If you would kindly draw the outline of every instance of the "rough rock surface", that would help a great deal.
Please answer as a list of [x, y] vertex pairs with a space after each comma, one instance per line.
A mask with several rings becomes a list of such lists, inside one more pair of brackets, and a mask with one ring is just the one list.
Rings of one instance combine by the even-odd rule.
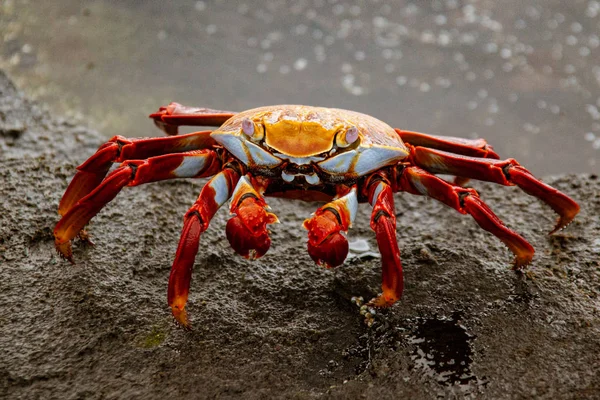
[[[526, 276], [509, 271], [510, 255], [497, 239], [479, 229], [473, 220], [433, 201], [409, 195], [397, 195], [398, 233], [406, 276], [405, 296], [395, 307], [378, 315], [369, 329], [350, 297], [370, 298], [378, 292], [380, 283], [379, 260], [371, 256], [353, 257], [335, 271], [315, 267], [306, 252], [301, 221], [317, 208], [317, 204], [272, 199], [268, 201], [283, 223], [272, 227], [273, 245], [268, 255], [254, 263], [233, 254], [223, 234], [228, 212], [221, 210], [203, 237], [191, 287], [190, 310], [194, 329], [190, 333], [176, 327], [166, 306], [167, 281], [184, 214], [197, 195], [202, 182], [172, 181], [124, 190], [89, 226], [96, 247], [75, 246], [75, 267], [60, 259], [54, 252], [52, 235], [58, 201], [78, 164], [90, 155], [101, 142], [99, 134], [51, 117], [22, 97], [0, 72], [0, 398], [168, 398], [174, 396], [193, 398], [434, 398], [438, 396], [490, 398], [600, 398], [600, 182], [595, 175], [546, 178], [548, 182], [576, 198], [583, 211], [567, 229], [551, 237], [546, 235], [555, 217], [547, 207], [517, 189], [478, 183], [473, 184], [498, 215], [532, 242], [538, 253]], [[373, 251], [375, 242], [368, 224], [369, 206], [362, 206], [351, 237], [365, 239]]]

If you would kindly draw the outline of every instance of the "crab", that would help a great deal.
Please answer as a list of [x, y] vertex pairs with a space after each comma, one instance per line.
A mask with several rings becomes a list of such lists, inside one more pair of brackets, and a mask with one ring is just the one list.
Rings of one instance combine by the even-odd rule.
[[[91, 219], [125, 187], [177, 178], [210, 178], [185, 216], [181, 235], [170, 274], [168, 286], [168, 304], [177, 322], [186, 328], [190, 326], [186, 308], [193, 266], [202, 233], [206, 231], [217, 210], [229, 200], [231, 217], [226, 224], [226, 236], [234, 251], [247, 259], [256, 259], [266, 254], [271, 244], [267, 225], [279, 222], [264, 200], [269, 196], [324, 202], [302, 225], [308, 230], [307, 252], [317, 264], [329, 268], [340, 266], [348, 254], [349, 246], [346, 235], [356, 216], [359, 203], [368, 202], [372, 207], [370, 223], [381, 255], [382, 293], [367, 304], [373, 307], [390, 307], [401, 298], [403, 291], [403, 274], [396, 236], [396, 218], [393, 193], [402, 192], [431, 197], [463, 214], [470, 214], [479, 226], [501, 240], [514, 255], [513, 270], [521, 270], [532, 261], [534, 249], [523, 237], [506, 226], [483, 201], [475, 190], [463, 186], [470, 178], [510, 186], [515, 185], [549, 205], [560, 216], [550, 235], [568, 225], [580, 210], [578, 204], [568, 196], [537, 179], [514, 159], [501, 160], [485, 140], [437, 136], [397, 129], [371, 116], [348, 110], [298, 105], [281, 105], [256, 108], [239, 113], [192, 107], [172, 103], [149, 116], [169, 137], [129, 139], [116, 135], [79, 167], [59, 204], [60, 219], [54, 231], [56, 250], [73, 264], [71, 241], [77, 237], [89, 240], [84, 228]], [[217, 126], [214, 130], [178, 135], [178, 126]], [[452, 183], [435, 174], [452, 175], [456, 177]]]

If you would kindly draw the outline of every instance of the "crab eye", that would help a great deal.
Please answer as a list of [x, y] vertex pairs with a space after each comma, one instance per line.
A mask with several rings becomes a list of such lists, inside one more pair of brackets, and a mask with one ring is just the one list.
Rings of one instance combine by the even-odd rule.
[[249, 137], [253, 142], [260, 142], [264, 137], [265, 127], [261, 124], [255, 124], [252, 120], [248, 118], [244, 118], [242, 121], [242, 129], [243, 133]]
[[338, 134], [336, 140], [336, 144], [340, 147], [346, 147], [350, 145], [355, 142], [358, 138], [359, 136], [358, 129], [354, 126], [352, 126], [344, 132], [342, 132]]
[[358, 138], [358, 129], [354, 126], [352, 127], [346, 131], [345, 138], [346, 142], [349, 144], [351, 144], [355, 142]]
[[250, 119], [246, 118], [242, 121], [242, 130], [247, 136], [252, 137], [254, 134], [255, 129], [254, 124]]

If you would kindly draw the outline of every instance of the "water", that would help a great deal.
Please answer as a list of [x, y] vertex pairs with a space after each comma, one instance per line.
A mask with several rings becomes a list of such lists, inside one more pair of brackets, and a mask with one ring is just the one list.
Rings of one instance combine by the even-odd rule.
[[409, 337], [409, 342], [415, 346], [411, 358], [416, 369], [422, 374], [433, 378], [442, 385], [454, 387], [458, 392], [466, 395], [477, 393], [478, 389], [485, 386], [487, 382], [486, 377], [477, 377], [470, 368], [473, 361], [472, 341], [476, 338], [469, 333], [466, 328], [459, 323], [460, 313], [456, 313], [450, 317], [428, 318], [419, 318], [413, 335]]
[[6, 70], [28, 94], [47, 103], [53, 112], [89, 122], [108, 138], [116, 134], [127, 136], [160, 136], [146, 116], [170, 101], [221, 109], [240, 110], [268, 104], [293, 103], [341, 107], [371, 114], [398, 128], [465, 137], [485, 137], [503, 157], [514, 157], [537, 175], [579, 172], [599, 172], [600, 138], [600, 3], [596, 0], [571, 2], [523, 0], [488, 2], [462, 0], [406, 1], [337, 1], [333, 0], [291, 1], [271, 0], [258, 3], [247, 1], [89, 1], [63, 0], [58, 4], [52, 2], [0, 0], [0, 67]]
[[478, 380], [470, 370], [473, 354], [470, 344], [473, 338], [464, 327], [458, 324], [459, 315], [455, 315], [451, 318], [433, 318], [419, 320], [415, 334], [410, 338], [410, 342], [416, 346], [411, 356], [416, 368], [420, 369], [423, 373], [432, 375], [441, 383], [449, 385], [466, 385]]

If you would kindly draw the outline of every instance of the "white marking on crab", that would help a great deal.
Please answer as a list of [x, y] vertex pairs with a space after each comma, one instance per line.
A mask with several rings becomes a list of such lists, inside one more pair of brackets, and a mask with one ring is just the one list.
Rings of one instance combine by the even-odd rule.
[[282, 160], [274, 156], [270, 153], [263, 149], [259, 146], [246, 140], [245, 144], [250, 154], [250, 156], [254, 164], [265, 167], [273, 167], [279, 165]]
[[282, 117], [281, 116], [281, 120], [295, 121], [299, 121], [299, 119], [297, 115], [293, 115], [287, 114]]
[[354, 172], [361, 176], [362, 176], [386, 166], [391, 165], [404, 159], [408, 155], [406, 149], [377, 146], [372, 146], [361, 151], [357, 162], [354, 168]]
[[215, 192], [214, 200], [220, 208], [230, 197], [228, 184], [226, 179], [224, 173], [218, 173], [208, 184]]
[[355, 219], [357, 214], [358, 206], [357, 192], [356, 188], [352, 188], [350, 192], [344, 196], [339, 199], [344, 201], [346, 209], [349, 211], [350, 217], [350, 222], [349, 227], [351, 227]]
[[320, 168], [329, 173], [344, 173], [349, 172], [352, 165], [354, 159], [358, 154], [356, 150], [352, 150], [350, 151], [344, 152], [336, 156], [319, 163]]
[[424, 185], [417, 179], [413, 179], [415, 180], [411, 180], [411, 182], [413, 185], [421, 194], [426, 195], [428, 194], [428, 188]]
[[295, 179], [295, 175], [289, 174], [284, 171], [282, 171], [282, 179], [287, 182], [290, 183]]
[[374, 206], [380, 194], [384, 187], [382, 182], [379, 182], [376, 187], [372, 196], [369, 202], [372, 206]]
[[277, 158], [259, 146], [249, 141], [244, 139], [239, 135], [214, 131], [211, 135], [213, 139], [223, 146], [236, 158], [246, 165], [254, 165], [266, 167], [273, 167], [280, 164], [281, 160]]
[[253, 189], [253, 188], [250, 182], [246, 176], [242, 176], [239, 180], [232, 193], [231, 198], [233, 199], [240, 190], [243, 190], [244, 187], [248, 187]]
[[291, 156], [280, 153], [274, 153], [274, 156], [278, 157], [278, 158], [287, 160], [297, 165], [305, 165], [310, 164], [313, 162], [317, 162], [325, 160], [325, 157], [310, 156], [308, 157], [291, 157]]
[[280, 118], [280, 116], [282, 112], [282, 110], [274, 110], [269, 116], [268, 122], [271, 124], [275, 124]]
[[212, 138], [224, 147], [239, 160], [246, 165], [248, 165], [249, 160], [245, 150], [246, 150], [244, 145], [238, 136], [231, 133], [214, 132], [210, 134]]
[[314, 174], [304, 175], [304, 176], [307, 182], [308, 183], [312, 185], [317, 185], [320, 183], [320, 179], [318, 175], [316, 173], [312, 173]]
[[435, 169], [435, 170], [443, 173], [448, 168], [447, 163], [444, 162], [444, 158], [438, 155], [429, 153], [431, 154], [427, 154], [427, 167]]
[[380, 146], [372, 146], [370, 147], [359, 147], [355, 150], [347, 151], [319, 163], [320, 168], [329, 173], [336, 174], [340, 174], [352, 172], [359, 176], [363, 176], [369, 173], [386, 166], [391, 165], [403, 159], [407, 156], [407, 150], [400, 148], [395, 148]]
[[204, 167], [206, 163], [206, 155], [198, 155], [194, 156], [185, 156], [182, 162], [173, 172], [174, 175], [181, 178], [188, 177], [192, 177], [197, 175]]

